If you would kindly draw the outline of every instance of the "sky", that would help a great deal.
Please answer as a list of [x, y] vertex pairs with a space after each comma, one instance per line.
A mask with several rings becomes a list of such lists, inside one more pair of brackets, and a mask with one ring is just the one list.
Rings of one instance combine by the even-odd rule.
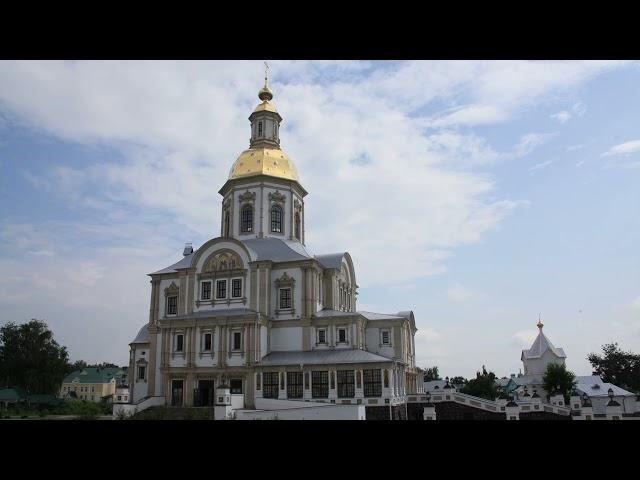
[[[357, 309], [385, 313], [413, 310], [417, 322], [416, 345], [418, 367], [438, 366], [441, 375], [472, 377], [483, 365], [500, 376], [520, 371], [520, 352], [534, 341], [539, 316], [549, 339], [567, 352], [567, 368], [582, 376], [592, 373], [586, 356], [612, 341], [625, 350], [640, 351], [640, 63], [620, 61], [274, 61], [269, 61], [273, 102], [282, 116], [281, 145], [297, 167], [306, 196], [305, 231], [308, 249], [316, 254], [348, 251], [353, 258], [359, 290]], [[58, 342], [68, 347], [72, 361], [128, 363], [128, 344], [148, 320], [150, 289], [148, 274], [180, 260], [185, 241], [197, 247], [220, 233], [220, 190], [236, 157], [249, 146], [249, 115], [256, 105], [264, 74], [263, 61], [0, 61], [0, 323], [46, 319]]]

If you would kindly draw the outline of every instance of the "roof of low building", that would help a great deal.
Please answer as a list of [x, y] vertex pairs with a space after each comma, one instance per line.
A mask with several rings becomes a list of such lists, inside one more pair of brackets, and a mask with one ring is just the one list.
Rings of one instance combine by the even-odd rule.
[[89, 367], [75, 371], [65, 377], [62, 383], [73, 383], [77, 378], [77, 383], [84, 384], [89, 384], [110, 383], [114, 379], [120, 378], [124, 371], [119, 367]]
[[614, 396], [635, 396], [635, 394], [613, 384], [612, 383], [604, 382], [600, 376], [596, 375], [591, 375], [589, 376], [579, 376], [575, 378], [576, 383], [575, 388], [578, 392], [583, 393], [590, 397], [608, 397], [608, 389], [612, 389]]
[[390, 362], [394, 360], [364, 350], [356, 349], [333, 349], [329, 350], [293, 351], [271, 352], [261, 360], [261, 365], [296, 365], [303, 364], [308, 365], [331, 364]]
[[384, 320], [405, 319], [406, 317], [400, 313], [396, 314], [386, 314], [364, 311], [358, 311], [358, 313], [364, 317], [368, 320]]
[[270, 237], [258, 238], [240, 240], [247, 248], [255, 254], [255, 258], [252, 258], [253, 261], [269, 260], [275, 262], [279, 262], [314, 259], [314, 257], [307, 249], [304, 245], [297, 241], [288, 240]]
[[10, 387], [6, 388], [0, 389], [0, 402], [13, 402], [26, 399], [27, 395], [25, 390], [19, 387]]

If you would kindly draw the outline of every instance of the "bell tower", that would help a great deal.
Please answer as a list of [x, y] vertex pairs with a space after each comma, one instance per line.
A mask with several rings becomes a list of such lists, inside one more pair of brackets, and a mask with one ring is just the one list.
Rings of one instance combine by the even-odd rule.
[[265, 61], [265, 83], [258, 96], [262, 103], [258, 105], [249, 118], [251, 125], [251, 131], [250, 148], [280, 148], [279, 129], [282, 118], [270, 101], [273, 97], [273, 93], [268, 86], [268, 66]]

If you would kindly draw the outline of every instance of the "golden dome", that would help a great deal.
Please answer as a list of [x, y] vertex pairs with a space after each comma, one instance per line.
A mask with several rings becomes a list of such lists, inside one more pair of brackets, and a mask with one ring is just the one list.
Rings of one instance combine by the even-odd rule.
[[292, 180], [299, 181], [297, 170], [294, 164], [282, 150], [275, 148], [253, 148], [242, 152], [234, 163], [229, 174], [229, 180], [238, 178], [242, 178], [251, 176], [264, 175]]
[[267, 111], [277, 113], [275, 106], [268, 101], [265, 100], [257, 106], [254, 110], [254, 112]]

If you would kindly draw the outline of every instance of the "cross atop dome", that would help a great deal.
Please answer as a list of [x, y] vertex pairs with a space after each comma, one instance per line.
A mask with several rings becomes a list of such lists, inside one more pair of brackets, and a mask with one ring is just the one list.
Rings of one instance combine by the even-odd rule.
[[259, 91], [259, 95], [258, 96], [260, 100], [267, 102], [273, 99], [273, 93], [271, 90], [268, 86], [268, 73], [269, 67], [266, 61], [264, 62], [265, 68], [265, 83], [263, 88]]

